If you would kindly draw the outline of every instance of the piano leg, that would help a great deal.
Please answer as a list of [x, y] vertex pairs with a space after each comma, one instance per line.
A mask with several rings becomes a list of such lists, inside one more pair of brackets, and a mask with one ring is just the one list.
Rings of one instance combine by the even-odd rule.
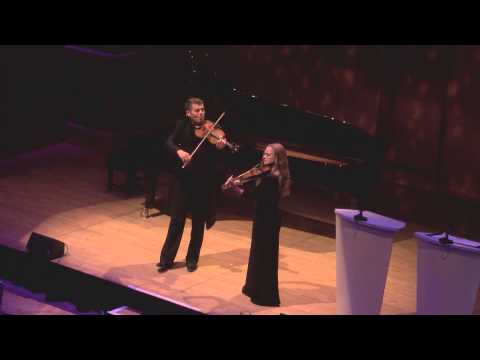
[[147, 219], [149, 216], [149, 208], [145, 206], [141, 209], [140, 216], [141, 217]]
[[149, 210], [156, 207], [156, 203], [155, 205], [156, 199], [156, 190], [158, 174], [155, 170], [145, 170], [144, 176], [145, 192], [145, 200], [143, 209], [141, 211], [141, 217], [146, 218], [150, 217]]
[[114, 171], [113, 168], [109, 167], [107, 170], [107, 192], [111, 192], [113, 189], [113, 176]]

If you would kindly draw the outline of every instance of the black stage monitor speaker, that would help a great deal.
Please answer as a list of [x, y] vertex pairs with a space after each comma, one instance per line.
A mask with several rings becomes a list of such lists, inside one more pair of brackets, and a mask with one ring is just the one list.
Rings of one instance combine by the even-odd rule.
[[65, 255], [65, 244], [58, 240], [33, 232], [32, 233], [26, 247], [30, 254], [50, 260], [55, 259], [61, 257]]

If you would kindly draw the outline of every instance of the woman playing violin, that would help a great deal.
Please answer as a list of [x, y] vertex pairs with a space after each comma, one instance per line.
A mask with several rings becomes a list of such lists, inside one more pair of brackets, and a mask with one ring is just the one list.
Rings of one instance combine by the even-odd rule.
[[[230, 176], [223, 186], [223, 190], [231, 188], [238, 194], [248, 198], [253, 198], [256, 202], [252, 233], [252, 239], [246, 281], [242, 291], [245, 295], [249, 296], [254, 304], [265, 306], [280, 306], [280, 300], [278, 286], [278, 271], [279, 237], [281, 222], [279, 204], [280, 198], [290, 195], [290, 176], [286, 151], [282, 144], [270, 144], [265, 148], [260, 165], [236, 178]], [[241, 186], [249, 181], [249, 186]]]

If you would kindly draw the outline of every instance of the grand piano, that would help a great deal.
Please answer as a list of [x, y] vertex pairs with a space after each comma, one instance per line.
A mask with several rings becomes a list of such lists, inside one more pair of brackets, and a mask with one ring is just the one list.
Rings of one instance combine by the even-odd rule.
[[[241, 93], [229, 84], [218, 80], [212, 74], [196, 70], [186, 77], [184, 94], [194, 94], [206, 100], [209, 119], [213, 121], [222, 111], [227, 112], [220, 125], [226, 131], [229, 141], [237, 143], [241, 149], [228, 157], [228, 171], [234, 174], [247, 170], [259, 161], [261, 153], [268, 143], [279, 142], [287, 148], [292, 178], [297, 188], [308, 182], [314, 182], [323, 186], [326, 190], [350, 195], [359, 201], [358, 207], [368, 206], [369, 195], [378, 181], [379, 166], [384, 154], [383, 148], [376, 138], [344, 121], [339, 121], [334, 116], [311, 113], [269, 101], [250, 94]], [[168, 159], [163, 148], [158, 146], [173, 128], [174, 123], [163, 123], [160, 133], [152, 138], [152, 130], [144, 131], [145, 139], [139, 138], [141, 123], [136, 121], [136, 139], [131, 144], [141, 144], [141, 152], [134, 146], [127, 150], [132, 153], [136, 170], [146, 169], [147, 178], [145, 190], [147, 207], [154, 205], [156, 178], [160, 169], [168, 169]]]
[[[376, 139], [363, 131], [347, 123], [340, 122], [333, 117], [306, 112], [233, 93], [228, 100], [229, 104], [222, 126], [231, 141], [239, 145], [240, 149], [235, 153], [227, 154], [227, 174], [238, 174], [250, 168], [258, 162], [267, 144], [277, 142], [282, 143], [286, 148], [295, 191], [314, 183], [325, 191], [357, 201], [355, 205], [364, 208], [369, 207], [370, 195], [378, 180], [379, 166], [384, 152]], [[148, 217], [148, 209], [156, 207], [155, 197], [156, 179], [160, 169], [169, 170], [169, 157], [158, 144], [159, 139], [166, 139], [167, 133], [156, 137], [156, 144], [150, 143], [146, 134], [143, 140], [136, 140], [141, 143], [143, 149], [150, 148], [156, 155], [152, 156], [152, 152], [133, 150], [146, 175], [145, 188], [145, 216]]]
[[358, 206], [367, 206], [370, 193], [378, 181], [379, 167], [384, 154], [383, 147], [376, 138], [346, 122], [337, 120], [334, 116], [317, 114], [303, 111], [284, 105], [276, 104], [254, 96], [241, 95], [234, 89], [230, 90], [222, 93], [227, 112], [222, 125], [233, 141], [240, 145], [240, 151], [231, 157], [231, 163], [234, 170], [241, 171], [246, 169], [260, 159], [260, 154], [268, 143], [281, 142], [286, 148], [293, 180], [298, 185], [313, 182], [323, 185], [325, 189], [353, 196], [359, 202]]

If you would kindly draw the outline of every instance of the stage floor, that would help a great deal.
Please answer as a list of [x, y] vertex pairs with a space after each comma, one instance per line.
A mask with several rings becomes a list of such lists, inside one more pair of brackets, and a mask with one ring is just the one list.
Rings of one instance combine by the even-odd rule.
[[[103, 152], [97, 149], [72, 142], [65, 142], [1, 162], [0, 171], [0, 240], [3, 244], [23, 251], [30, 235], [34, 231], [57, 239], [67, 244], [68, 255], [55, 261], [71, 268], [128, 286], [132, 286], [192, 306], [207, 314], [336, 314], [335, 237], [286, 226], [282, 227], [280, 238], [279, 283], [281, 306], [272, 308], [254, 305], [241, 292], [246, 273], [250, 243], [251, 221], [248, 217], [236, 215], [234, 211], [219, 214], [220, 219], [211, 230], [206, 231], [198, 269], [195, 273], [188, 273], [184, 263], [190, 230], [188, 219], [174, 269], [162, 274], [158, 273], [156, 267], [169, 223], [169, 216], [157, 214], [146, 219], [140, 216], [144, 199], [142, 195], [126, 198], [117, 193], [106, 193], [106, 172]], [[410, 224], [394, 242], [381, 314], [414, 314], [416, 291], [416, 242], [411, 236], [415, 230], [435, 230]], [[332, 209], [322, 202], [322, 194], [298, 192], [283, 208], [324, 222], [333, 226], [334, 220]], [[165, 173], [158, 181], [157, 195], [162, 198], [168, 184], [168, 177]]]

